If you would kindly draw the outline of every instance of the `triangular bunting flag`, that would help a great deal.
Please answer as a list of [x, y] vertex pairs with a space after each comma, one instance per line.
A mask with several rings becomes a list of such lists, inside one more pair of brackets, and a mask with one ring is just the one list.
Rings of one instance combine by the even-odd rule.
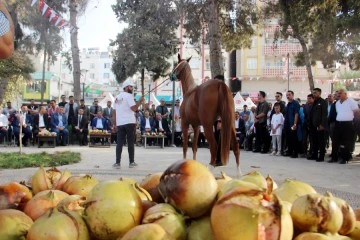
[[51, 10], [50, 17], [49, 18], [49, 22], [51, 22], [56, 15], [57, 15], [55, 11], [52, 9]]
[[36, 0], [32, 0], [31, 6], [35, 6], [33, 5], [38, 1]]
[[53, 9], [49, 7], [44, 16], [47, 18], [49, 18]]
[[45, 2], [42, 9], [42, 15], [44, 15], [49, 7]]
[[53, 22], [56, 27], [60, 21], [62, 19], [57, 13], [56, 15], [53, 19], [52, 22], [52, 24]]

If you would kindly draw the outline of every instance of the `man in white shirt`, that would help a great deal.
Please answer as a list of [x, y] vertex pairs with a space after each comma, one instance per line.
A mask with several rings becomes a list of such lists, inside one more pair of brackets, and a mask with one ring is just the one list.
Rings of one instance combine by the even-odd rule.
[[6, 115], [2, 114], [3, 109], [2, 109], [1, 105], [0, 107], [0, 141], [3, 141], [3, 138], [6, 136], [8, 128], [8, 119]]
[[[338, 162], [338, 156], [340, 155], [342, 159], [339, 163], [341, 164], [345, 164], [352, 158], [351, 153], [354, 143], [354, 134], [355, 134], [353, 122], [354, 118], [354, 113], [359, 111], [359, 108], [356, 102], [352, 98], [348, 98], [346, 90], [343, 89], [338, 91], [339, 99], [335, 104], [337, 114], [336, 119], [334, 131], [334, 137], [336, 140], [333, 147], [332, 154], [332, 158], [329, 162]], [[338, 153], [340, 148], [340, 154]]]
[[115, 105], [114, 103], [116, 117], [115, 121], [117, 129], [117, 138], [116, 157], [116, 161], [113, 167], [120, 168], [120, 165], [122, 150], [126, 137], [127, 139], [128, 150], [129, 156], [129, 167], [132, 168], [138, 165], [134, 162], [134, 145], [136, 126], [136, 122], [135, 113], [141, 104], [145, 97], [141, 96], [138, 102], [135, 102], [133, 94], [133, 90], [134, 84], [130, 78], [125, 80], [122, 86], [123, 88], [123, 92], [116, 96]]

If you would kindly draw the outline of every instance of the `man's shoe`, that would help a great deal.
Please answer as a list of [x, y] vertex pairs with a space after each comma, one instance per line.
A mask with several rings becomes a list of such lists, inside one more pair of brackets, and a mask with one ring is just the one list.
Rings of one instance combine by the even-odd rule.
[[129, 164], [129, 168], [133, 168], [137, 166], [138, 166], [138, 164], [134, 162], [133, 162]]
[[262, 152], [260, 150], [256, 149], [252, 151], [255, 153], [257, 153]]
[[273, 156], [276, 155], [276, 151], [274, 151], [269, 155]]
[[308, 160], [317, 160], [317, 157], [313, 156], [311, 156], [306, 159]]
[[120, 163], [115, 163], [111, 166], [117, 169], [120, 169], [121, 167]]
[[330, 160], [326, 162], [330, 163], [334, 163], [339, 161], [335, 159], [330, 159]]
[[340, 164], [347, 164], [348, 162], [348, 160], [343, 160], [338, 163]]
[[324, 162], [324, 158], [320, 158], [315, 161], [317, 162]]
[[298, 155], [291, 155], [290, 158], [298, 158]]

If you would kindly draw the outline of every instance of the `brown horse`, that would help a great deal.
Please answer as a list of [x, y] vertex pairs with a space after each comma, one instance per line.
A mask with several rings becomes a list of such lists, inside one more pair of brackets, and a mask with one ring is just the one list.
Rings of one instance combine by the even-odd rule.
[[[211, 157], [210, 165], [215, 166], [217, 151], [221, 150], [221, 160], [224, 166], [228, 163], [230, 147], [232, 147], [236, 160], [238, 176], [241, 172], [239, 158], [240, 152], [238, 142], [236, 139], [236, 133], [234, 123], [234, 103], [232, 94], [229, 88], [223, 81], [217, 80], [211, 80], [204, 83], [199, 86], [195, 84], [191, 71], [190, 65], [187, 63], [191, 60], [182, 60], [178, 54], [178, 64], [172, 72], [172, 77], [180, 80], [182, 84], [183, 96], [183, 101], [180, 109], [181, 117], [181, 122], [184, 139], [183, 146], [183, 157], [186, 159], [188, 144], [188, 131], [190, 123], [194, 130], [194, 140], [192, 146], [194, 160], [196, 159], [197, 145], [200, 124], [204, 129], [204, 133], [210, 147]], [[214, 123], [220, 116], [222, 121], [221, 136], [221, 149], [218, 149], [213, 130]]]

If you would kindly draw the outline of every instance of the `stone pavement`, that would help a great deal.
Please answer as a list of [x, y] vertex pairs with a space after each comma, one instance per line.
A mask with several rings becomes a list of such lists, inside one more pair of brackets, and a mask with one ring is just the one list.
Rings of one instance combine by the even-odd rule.
[[[345, 165], [324, 162], [320, 163], [302, 158], [294, 159], [287, 157], [270, 156], [269, 154], [264, 154], [241, 151], [241, 166], [243, 174], [255, 170], [260, 172], [265, 176], [269, 173], [275, 180], [279, 184], [287, 178], [297, 179], [308, 183], [312, 185], [321, 193], [328, 191], [346, 200], [355, 208], [360, 208], [360, 159], [355, 157], [355, 161]], [[121, 169], [115, 169], [111, 166], [115, 161], [115, 144], [109, 148], [94, 148], [74, 146], [66, 147], [58, 147], [54, 149], [39, 149], [35, 147], [24, 148], [24, 152], [29, 153], [45, 151], [49, 152], [70, 150], [72, 151], [81, 152], [82, 160], [80, 163], [59, 167], [60, 170], [69, 169], [73, 175], [78, 174], [89, 174], [103, 180], [117, 179], [121, 177], [130, 177], [139, 181], [149, 173], [162, 172], [171, 164], [178, 160], [182, 159], [182, 148], [166, 148], [162, 149], [154, 147], [145, 149], [142, 147], [135, 147], [135, 161], [140, 165], [135, 168], [129, 168], [128, 156], [126, 146], [123, 150], [122, 165]], [[0, 184], [12, 181], [28, 180], [31, 175], [35, 172], [36, 168], [25, 168], [27, 169], [12, 170], [0, 169]], [[231, 154], [228, 167], [210, 168], [215, 175], [219, 175], [221, 171], [232, 177], [236, 177], [236, 168], [234, 156]], [[198, 160], [207, 166], [211, 156], [208, 148], [199, 148], [197, 156]], [[0, 151], [18, 151], [17, 148], [6, 147], [0, 146]], [[355, 150], [357, 155], [360, 150], [360, 145], [358, 142]], [[192, 157], [191, 148], [188, 151], [188, 158]]]

